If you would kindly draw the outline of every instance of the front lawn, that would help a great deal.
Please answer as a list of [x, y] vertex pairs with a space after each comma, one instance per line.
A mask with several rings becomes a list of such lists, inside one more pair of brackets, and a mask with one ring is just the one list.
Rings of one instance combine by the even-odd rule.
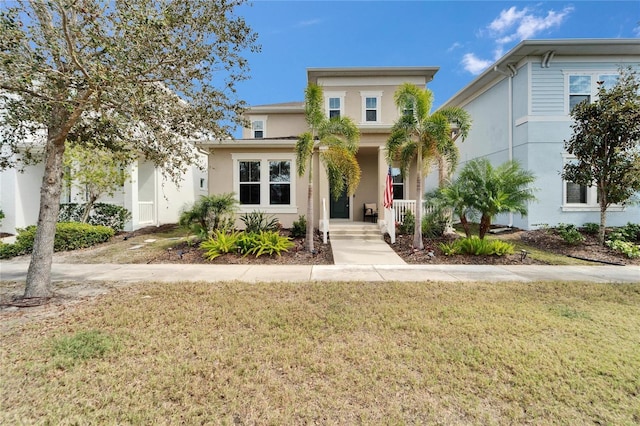
[[147, 284], [115, 289], [91, 302], [81, 304], [57, 317], [46, 317], [1, 328], [0, 423], [87, 424], [389, 424], [423, 423], [446, 424], [637, 424], [640, 420], [640, 286], [632, 284], [528, 283], [426, 283], [184, 284]]

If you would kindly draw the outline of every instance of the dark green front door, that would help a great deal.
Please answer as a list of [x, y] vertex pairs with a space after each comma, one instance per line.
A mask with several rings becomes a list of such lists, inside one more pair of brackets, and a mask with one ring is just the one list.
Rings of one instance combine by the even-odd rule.
[[336, 201], [333, 196], [330, 196], [330, 219], [349, 219], [349, 198], [347, 195], [345, 190]]

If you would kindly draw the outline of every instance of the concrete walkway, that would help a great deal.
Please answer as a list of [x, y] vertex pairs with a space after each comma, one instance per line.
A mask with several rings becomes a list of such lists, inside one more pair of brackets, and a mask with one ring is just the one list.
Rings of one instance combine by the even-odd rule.
[[[200, 281], [209, 282], [234, 281], [255, 283], [259, 282], [360, 281], [370, 282], [393, 281], [444, 281], [448, 282], [479, 281], [499, 282], [504, 281], [518, 281], [523, 282], [561, 280], [601, 283], [614, 282], [640, 283], [640, 266], [566, 266], [532, 265], [325, 265], [220, 265], [186, 264], [53, 264], [52, 269], [52, 281], [111, 281], [134, 282], [148, 281], [169, 282]], [[2, 261], [0, 265], [0, 281], [25, 281], [28, 262]]]
[[332, 221], [329, 232], [334, 262], [334, 265], [406, 265], [406, 263], [384, 240], [380, 232], [378, 225], [374, 223], [354, 222], [343, 222], [343, 223]]

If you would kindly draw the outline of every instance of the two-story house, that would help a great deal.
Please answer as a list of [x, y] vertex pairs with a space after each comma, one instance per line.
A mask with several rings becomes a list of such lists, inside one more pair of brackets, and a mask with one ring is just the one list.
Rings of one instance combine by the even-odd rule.
[[[386, 177], [389, 169], [384, 148], [392, 126], [400, 114], [394, 103], [394, 93], [401, 83], [409, 82], [423, 88], [432, 80], [438, 67], [377, 67], [373, 68], [313, 68], [307, 70], [308, 82], [317, 84], [323, 88], [325, 113], [328, 117], [349, 116], [360, 128], [360, 146], [357, 157], [362, 173], [359, 187], [353, 196], [344, 195], [337, 200], [330, 196], [330, 189], [326, 172], [316, 156], [313, 168], [314, 198], [314, 226], [318, 227], [320, 219], [341, 219], [347, 221], [362, 221], [364, 203], [376, 203], [380, 212], [380, 220], [385, 221], [382, 205]], [[299, 216], [306, 214], [307, 202], [308, 176], [298, 177], [296, 173], [295, 146], [298, 136], [308, 129], [305, 119], [303, 101], [251, 107], [246, 114], [250, 127], [244, 129], [240, 139], [200, 142], [198, 146], [209, 151], [209, 170], [210, 194], [235, 192], [240, 204], [240, 213], [259, 211], [275, 215], [284, 227], [290, 227]], [[415, 185], [404, 185], [398, 170], [394, 168], [394, 199], [415, 199]], [[415, 182], [415, 169], [405, 177], [405, 182]]]
[[[472, 116], [473, 125], [466, 142], [459, 144], [461, 160], [458, 170], [468, 161], [478, 158], [488, 158], [494, 165], [515, 159], [525, 168], [534, 172], [536, 177], [537, 201], [529, 203], [527, 217], [499, 217], [496, 222], [529, 229], [546, 224], [554, 226], [560, 223], [570, 223], [580, 226], [588, 222], [599, 223], [599, 208], [596, 189], [563, 181], [560, 174], [565, 163], [573, 160], [564, 152], [564, 142], [572, 136], [570, 111], [578, 102], [596, 98], [598, 81], [608, 86], [614, 84], [621, 68], [631, 66], [640, 72], [640, 39], [577, 39], [573, 40], [528, 40], [520, 43], [445, 103], [443, 107], [455, 106], [464, 108]], [[609, 207], [607, 224], [613, 226], [640, 222], [640, 205]]]

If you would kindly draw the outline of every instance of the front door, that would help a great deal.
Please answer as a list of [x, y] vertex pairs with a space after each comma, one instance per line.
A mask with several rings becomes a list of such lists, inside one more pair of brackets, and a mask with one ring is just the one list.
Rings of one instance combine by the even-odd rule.
[[346, 187], [345, 190], [336, 201], [333, 196], [330, 196], [330, 219], [349, 219], [349, 198], [346, 192]]

